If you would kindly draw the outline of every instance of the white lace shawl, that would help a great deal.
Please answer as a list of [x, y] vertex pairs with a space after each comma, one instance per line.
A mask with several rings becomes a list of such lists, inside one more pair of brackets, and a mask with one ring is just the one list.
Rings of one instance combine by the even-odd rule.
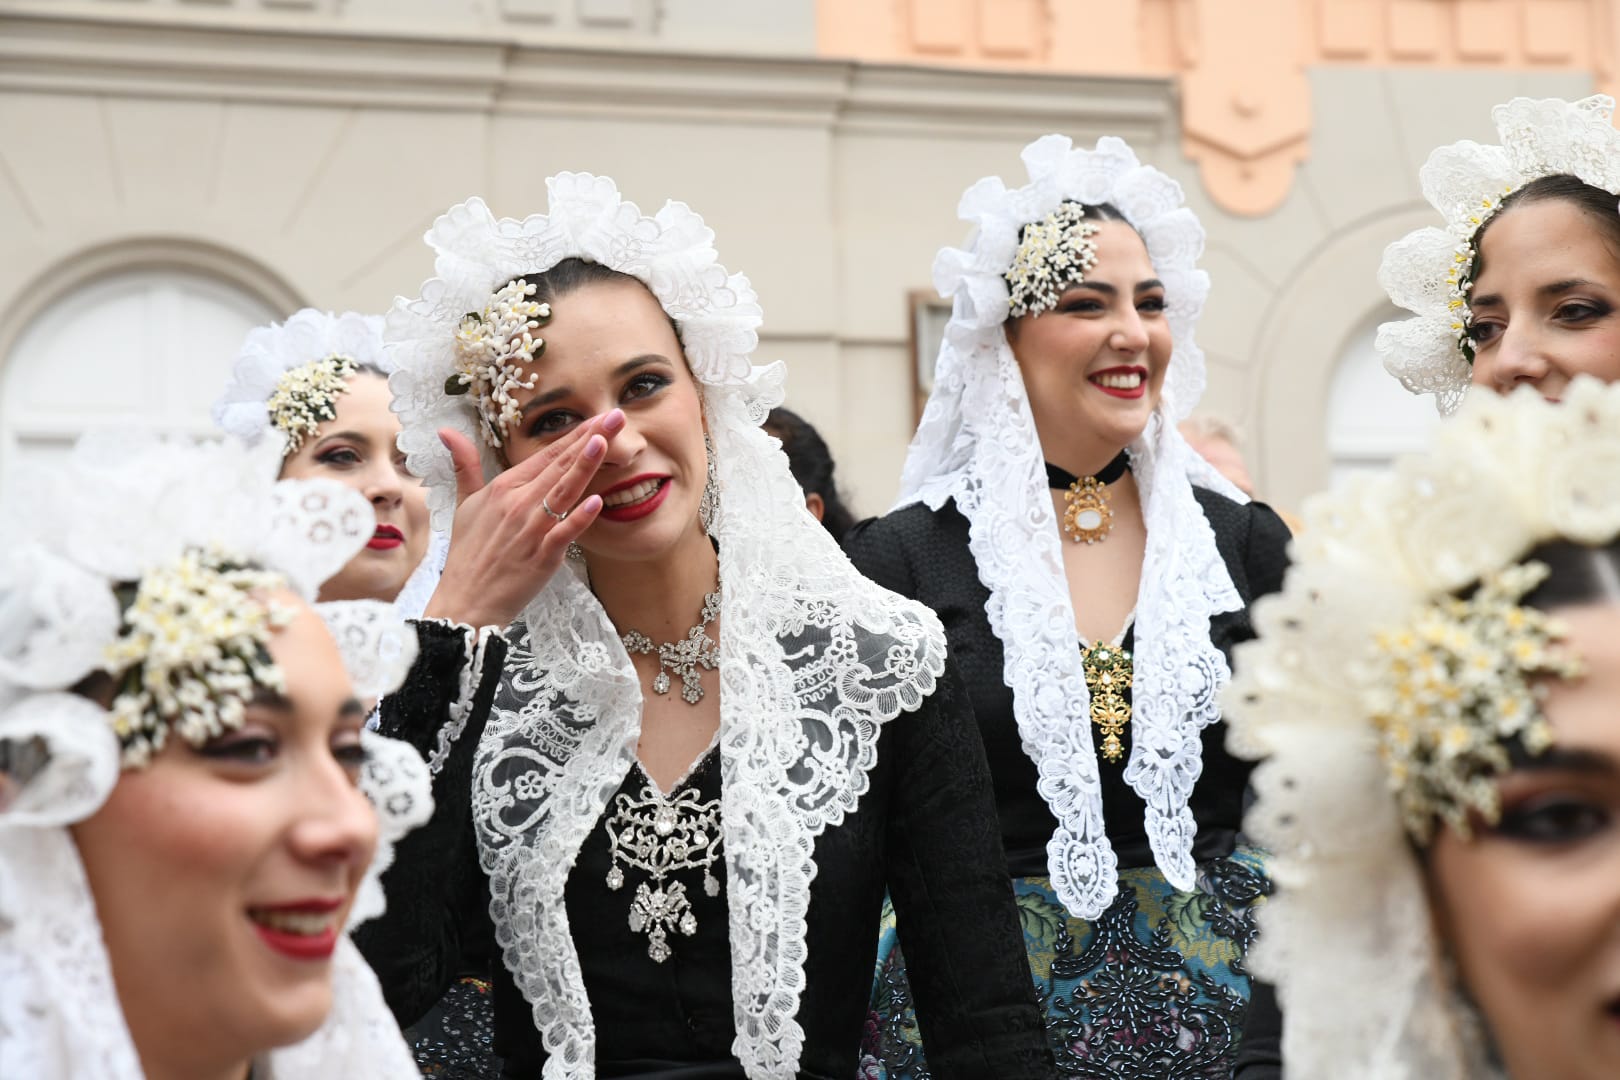
[[1196, 267], [1204, 235], [1174, 180], [1138, 161], [1124, 141], [1103, 137], [1092, 151], [1073, 149], [1068, 138], [1052, 135], [1030, 144], [1023, 153], [1031, 183], [1013, 191], [992, 176], [965, 192], [959, 214], [977, 227], [968, 249], [942, 249], [934, 266], [936, 288], [954, 302], [930, 397], [906, 461], [898, 507], [920, 501], [937, 510], [952, 499], [970, 524], [970, 546], [989, 597], [986, 615], [1005, 652], [1004, 670], [1023, 746], [1039, 770], [1038, 789], [1059, 823], [1047, 849], [1053, 887], [1072, 915], [1098, 918], [1117, 894], [1117, 857], [1106, 834], [1100, 777], [1088, 717], [1088, 696], [1040, 444], [1019, 368], [1002, 331], [1009, 304], [1004, 274], [1024, 224], [1041, 219], [1066, 199], [1115, 205], [1141, 235], [1166, 291], [1174, 348], [1160, 405], [1141, 438], [1128, 449], [1142, 499], [1148, 539], [1136, 611], [1132, 747], [1124, 778], [1146, 803], [1145, 823], [1156, 864], [1179, 889], [1194, 888], [1193, 842], [1196, 830], [1188, 800], [1202, 767], [1200, 730], [1220, 717], [1216, 695], [1229, 676], [1227, 661], [1209, 638], [1209, 618], [1242, 605], [1193, 490], [1194, 481], [1238, 500], [1245, 498], [1191, 450], [1175, 429], [1203, 393], [1206, 369], [1192, 332], [1208, 291], [1208, 276]]
[[[723, 596], [720, 630], [722, 826], [727, 875], [736, 1055], [752, 1080], [795, 1077], [804, 1037], [796, 1015], [805, 978], [805, 935], [816, 839], [854, 810], [866, 790], [883, 724], [931, 695], [946, 662], [943, 631], [932, 612], [864, 580], [806, 510], [778, 445], [755, 426], [771, 398], [756, 399], [748, 416], [736, 392], [708, 390], [706, 403], [723, 492], [717, 523]], [[490, 878], [493, 916], [506, 963], [529, 1002], [548, 1053], [547, 1079], [593, 1076], [596, 1035], [564, 901], [567, 879], [578, 852], [633, 763], [642, 715], [641, 685], [615, 630], [579, 572], [564, 572], [528, 607], [525, 638], [515, 646], [475, 763], [474, 811], [483, 867]]]
[[[326, 481], [274, 482], [254, 453], [235, 446], [197, 446], [142, 436], [117, 435], [84, 439], [62, 466], [22, 475], [15, 534], [0, 552], [0, 744], [10, 751], [9, 769], [0, 771], [0, 1076], [140, 1080], [141, 1071], [114, 987], [95, 905], [68, 827], [96, 812], [119, 781], [120, 747], [105, 709], [68, 689], [99, 666], [120, 621], [111, 585], [136, 578], [190, 547], [219, 544], [281, 574], [307, 599], [363, 545], [373, 528], [370, 509], [356, 492]], [[274, 1077], [389, 1080], [418, 1074], [370, 970], [345, 938], [333, 962], [334, 1008], [322, 1028], [301, 1044], [275, 1051], [262, 1063]], [[367, 732], [369, 756], [360, 783], [379, 813], [379, 845], [350, 914], [350, 928], [384, 910], [380, 876], [398, 839], [432, 814], [427, 768], [411, 746]], [[381, 603], [319, 605], [359, 693], [380, 692], [396, 686], [414, 656], [415, 640]]]

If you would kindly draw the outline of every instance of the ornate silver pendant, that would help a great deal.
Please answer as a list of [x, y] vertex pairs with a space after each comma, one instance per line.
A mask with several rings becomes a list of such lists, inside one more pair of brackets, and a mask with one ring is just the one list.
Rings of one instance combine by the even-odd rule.
[[638, 797], [622, 794], [615, 799], [613, 816], [606, 821], [612, 864], [605, 881], [610, 889], [617, 891], [626, 883], [623, 866], [640, 870], [650, 877], [638, 885], [627, 917], [631, 931], [648, 935], [648, 956], [660, 964], [672, 954], [668, 941], [671, 931], [692, 937], [698, 926], [684, 882], [666, 880], [674, 871], [702, 869], [704, 891], [709, 897], [719, 896], [719, 883], [711, 871], [720, 854], [720, 800], [701, 801], [697, 790], [689, 788], [667, 797], [649, 782]]
[[706, 595], [699, 623], [691, 628], [683, 640], [656, 644], [644, 633], [632, 628], [622, 635], [621, 640], [626, 650], [633, 654], [649, 654], [656, 648], [661, 667], [652, 683], [653, 692], [660, 695], [667, 694], [672, 686], [671, 673], [680, 677], [682, 684], [681, 698], [692, 706], [698, 704], [704, 696], [699, 668], [711, 670], [718, 666], [718, 645], [707, 633], [708, 626], [719, 616], [722, 592], [718, 588]]

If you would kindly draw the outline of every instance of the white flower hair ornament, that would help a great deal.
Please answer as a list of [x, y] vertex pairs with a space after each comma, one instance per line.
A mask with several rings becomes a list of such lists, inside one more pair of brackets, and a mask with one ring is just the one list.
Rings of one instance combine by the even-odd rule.
[[291, 456], [322, 422], [334, 419], [337, 398], [345, 391], [348, 380], [364, 367], [390, 374], [395, 366], [382, 346], [382, 318], [347, 312], [337, 315], [304, 308], [282, 323], [251, 329], [233, 365], [231, 377], [212, 410], [214, 422], [222, 430], [252, 447], [273, 430], [280, 435], [283, 458]]
[[[94, 814], [115, 788], [122, 770], [143, 768], [170, 737], [197, 745], [242, 723], [245, 705], [258, 689], [285, 690], [285, 679], [267, 647], [289, 613], [267, 593], [286, 589], [312, 602], [320, 583], [343, 566], [373, 533], [374, 517], [362, 496], [330, 481], [273, 481], [259, 456], [239, 446], [202, 446], [148, 436], [104, 435], [83, 438], [63, 465], [23, 472], [0, 565], [0, 981], [0, 1028], [7, 1030], [7, 1062], [32, 1064], [29, 1075], [92, 1075], [129, 1080], [141, 1077], [103, 951], [96, 910], [67, 827]], [[334, 963], [335, 1018], [307, 1041], [272, 1054], [272, 1062], [320, 1065], [287, 1075], [386, 1077], [403, 1075], [411, 1063], [367, 967], [346, 941]], [[432, 812], [427, 768], [411, 746], [367, 732], [361, 786], [379, 812], [379, 846], [349, 917], [351, 926], [382, 911], [379, 876], [397, 839]], [[318, 606], [363, 694], [390, 689], [401, 680], [415, 650], [389, 605], [360, 602]], [[97, 678], [109, 678], [110, 708], [100, 704]]]
[[1016, 313], [1041, 318], [1063, 289], [1096, 266], [1095, 227], [1086, 209], [1109, 203], [1140, 236], [1164, 288], [1173, 348], [1159, 403], [1143, 435], [1127, 448], [1149, 534], [1137, 607], [1132, 748], [1124, 778], [1144, 801], [1146, 828], [1157, 866], [1178, 889], [1194, 888], [1192, 785], [1201, 768], [1201, 729], [1219, 717], [1215, 693], [1228, 677], [1227, 663], [1206, 632], [1210, 615], [1242, 606], [1193, 491], [1194, 482], [1242, 502], [1246, 498], [1191, 451], [1175, 427], [1195, 406], [1205, 387], [1205, 362], [1193, 332], [1209, 290], [1208, 275], [1197, 266], [1205, 233], [1174, 179], [1140, 162], [1125, 141], [1105, 136], [1091, 149], [1075, 148], [1067, 137], [1050, 134], [1028, 145], [1021, 154], [1030, 182], [1014, 189], [995, 176], [978, 181], [962, 196], [958, 214], [975, 228], [968, 247], [941, 249], [933, 264], [935, 285], [953, 304], [930, 397], [905, 462], [899, 506], [920, 501], [937, 510], [950, 500], [969, 521], [971, 550], [991, 596], [986, 613], [1005, 650], [1005, 673], [1022, 742], [1041, 773], [1040, 791], [1059, 822], [1047, 855], [1053, 887], [1071, 914], [1098, 918], [1118, 892], [1117, 858], [1105, 830], [1098, 760], [1087, 718], [1089, 701], [1040, 443], [1021, 373], [1003, 326]]
[[1433, 394], [1440, 413], [1454, 413], [1469, 387], [1473, 355], [1468, 298], [1477, 264], [1479, 234], [1511, 195], [1535, 179], [1565, 174], [1617, 195], [1616, 212], [1620, 214], [1620, 134], [1611, 123], [1615, 100], [1603, 94], [1577, 100], [1516, 98], [1491, 110], [1501, 144], [1485, 145], [1466, 140], [1435, 149], [1419, 173], [1423, 194], [1444, 219], [1444, 226], [1418, 229], [1388, 246], [1378, 276], [1392, 302], [1417, 316], [1381, 325], [1375, 345], [1386, 369], [1414, 394]]
[[[1501, 1077], [1433, 927], [1418, 849], [1442, 826], [1466, 835], [1472, 821], [1494, 822], [1500, 813], [1496, 781], [1510, 766], [1510, 748], [1534, 756], [1553, 739], [1539, 706], [1543, 680], [1579, 677], [1580, 662], [1562, 643], [1559, 621], [1519, 602], [1546, 577], [1546, 565], [1525, 558], [1539, 544], [1557, 540], [1605, 546], [1620, 533], [1620, 390], [1581, 376], [1558, 406], [1530, 391], [1470, 397], [1427, 453], [1402, 459], [1390, 474], [1360, 477], [1308, 503], [1283, 592], [1258, 601], [1252, 613], [1259, 639], [1239, 646], [1224, 703], [1232, 752], [1258, 761], [1245, 831], [1268, 850], [1276, 892], [1259, 913], [1261, 933], [1248, 962], [1257, 975], [1275, 981], [1288, 1023], [1283, 1054], [1293, 1072], [1326, 1080], [1477, 1080]], [[1369, 988], [1346, 999], [1346, 984]]]
[[[859, 805], [885, 723], [921, 705], [945, 669], [944, 632], [933, 613], [864, 579], [806, 508], [779, 444], [759, 427], [782, 394], [782, 366], [752, 363], [762, 313], [748, 280], [719, 263], [712, 232], [692, 209], [674, 201], [646, 216], [604, 177], [564, 172], [547, 180], [548, 209], [521, 220], [496, 219], [477, 198], [451, 208], [428, 232], [437, 275], [388, 314], [386, 335], [402, 367], [391, 379], [411, 470], [427, 479], [437, 525], [447, 525], [455, 509], [455, 479], [437, 430], [454, 427], [480, 447], [487, 477], [503, 467], [494, 439], [508, 402], [473, 392], [481, 378], [491, 387], [545, 379], [538, 322], [566, 325], [571, 297], [562, 291], [541, 315], [535, 279], [568, 257], [589, 260], [642, 281], [675, 325], [684, 357], [701, 390], [715, 500], [706, 524], [718, 547], [722, 626], [716, 648], [723, 685], [718, 753], [726, 781], [720, 816], [729, 920], [735, 1055], [751, 1078], [795, 1075], [806, 1036], [796, 1017], [804, 984], [805, 938], [816, 838]], [[586, 562], [570, 560], [531, 601], [514, 631], [511, 657], [473, 761], [473, 815], [507, 965], [527, 1000], [548, 1053], [547, 1077], [591, 1077], [598, 1036], [566, 915], [565, 884], [580, 847], [633, 765], [644, 692], [622, 637], [588, 586]], [[497, 360], [469, 374], [462, 342], [497, 324], [510, 336], [478, 345]]]

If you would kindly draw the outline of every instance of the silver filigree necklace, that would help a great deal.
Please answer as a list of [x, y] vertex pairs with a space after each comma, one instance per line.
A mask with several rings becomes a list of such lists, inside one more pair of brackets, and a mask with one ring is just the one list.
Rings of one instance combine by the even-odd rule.
[[672, 930], [692, 937], [698, 925], [683, 881], [665, 881], [675, 871], [702, 868], [704, 893], [712, 898], [719, 895], [719, 883], [711, 871], [721, 852], [720, 799], [702, 802], [696, 788], [688, 788], [666, 797], [649, 781], [638, 797], [620, 793], [614, 803], [615, 814], [606, 822], [612, 864], [605, 881], [616, 892], [626, 883], [621, 863], [649, 874], [650, 880], [639, 883], [627, 918], [631, 931], [648, 935], [648, 956], [660, 964], [672, 954], [667, 939]]
[[697, 705], [704, 696], [699, 668], [714, 670], [719, 660], [717, 644], [707, 633], [708, 627], [720, 614], [721, 593], [718, 581], [714, 590], [705, 596], [699, 623], [690, 628], [685, 638], [677, 641], [656, 644], [645, 634], [632, 628], [621, 636], [622, 644], [630, 654], [644, 654], [657, 652], [661, 668], [652, 682], [652, 691], [663, 696], [671, 690], [671, 673], [680, 677], [682, 684], [681, 698], [690, 705]]

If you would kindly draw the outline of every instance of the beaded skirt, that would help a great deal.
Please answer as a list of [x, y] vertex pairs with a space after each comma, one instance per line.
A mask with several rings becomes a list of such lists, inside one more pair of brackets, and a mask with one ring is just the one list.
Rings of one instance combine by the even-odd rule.
[[412, 1048], [422, 1075], [447, 1080], [500, 1080], [503, 1062], [493, 1051], [494, 1026], [490, 984], [475, 977], [463, 977], [454, 984], [428, 1013], [403, 1033]]
[[[1230, 856], [1202, 863], [1193, 892], [1176, 891], [1154, 866], [1122, 870], [1117, 900], [1093, 923], [1069, 916], [1044, 877], [1014, 878], [1013, 883], [1031, 969], [1060, 1075], [1101, 1080], [1228, 1080], [1242, 1033], [1251, 982], [1242, 962], [1256, 935], [1255, 910], [1271, 890], [1259, 851], [1241, 846]], [[915, 1017], [892, 906], [885, 901], [874, 985], [861, 1048], [859, 1080], [930, 1080], [926, 1054]]]

